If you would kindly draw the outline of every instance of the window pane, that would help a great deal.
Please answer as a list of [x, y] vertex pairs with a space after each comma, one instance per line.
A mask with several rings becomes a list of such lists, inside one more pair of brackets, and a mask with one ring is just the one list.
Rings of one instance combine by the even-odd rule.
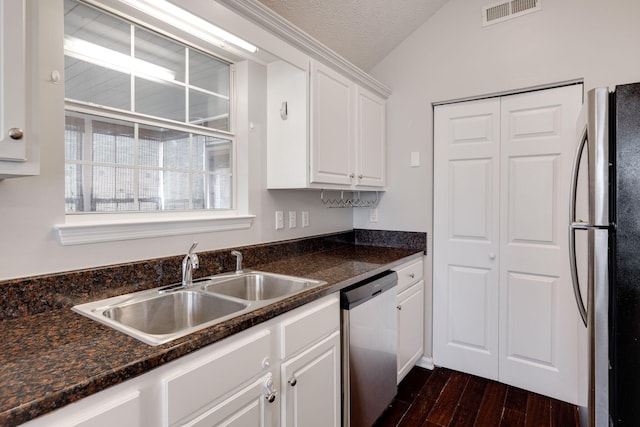
[[160, 194], [160, 180], [161, 172], [157, 170], [141, 170], [139, 177], [139, 207], [141, 211], [156, 211], [162, 209], [162, 198]]
[[206, 195], [206, 176], [203, 174], [194, 174], [192, 178], [192, 209], [205, 209], [209, 208]]
[[141, 78], [135, 78], [135, 111], [139, 113], [184, 122], [186, 117], [184, 88], [177, 85], [166, 82], [155, 82]]
[[[131, 106], [130, 89], [130, 75], [67, 56], [65, 56], [65, 97], [70, 99], [87, 102], [104, 106], [126, 110], [130, 110]], [[86, 78], [90, 75], [91, 79]]]
[[92, 8], [70, 0], [65, 0], [65, 97], [72, 99], [126, 110], [130, 110], [130, 77], [127, 70], [123, 69], [122, 58], [130, 55], [131, 47], [130, 24]]
[[209, 175], [208, 181], [209, 185], [208, 198], [208, 208], [229, 209], [232, 207], [232, 185], [230, 176], [220, 175]]
[[64, 19], [65, 35], [97, 45], [125, 55], [130, 55], [131, 48], [130, 39], [130, 24], [122, 20], [101, 12], [93, 8], [71, 0], [65, 0], [64, 4], [65, 8], [65, 17]]
[[65, 118], [65, 160], [81, 160], [83, 155], [82, 148], [84, 129], [84, 120], [81, 118], [68, 115]]
[[163, 191], [163, 209], [168, 210], [185, 210], [190, 209], [189, 178], [189, 174], [177, 172], [164, 172], [162, 177]]
[[91, 210], [103, 212], [137, 210], [134, 187], [134, 175], [132, 169], [126, 168], [99, 166], [94, 166], [92, 176], [92, 185]]
[[136, 28], [135, 35], [135, 57], [142, 60], [146, 63], [153, 64], [165, 70], [168, 74], [172, 75], [175, 81], [185, 82], [185, 53], [186, 49], [184, 46], [170, 40], [157, 34], [140, 28]]
[[207, 171], [212, 172], [230, 174], [231, 172], [231, 166], [232, 158], [231, 141], [227, 140], [210, 137], [201, 136], [205, 141], [206, 153]]
[[65, 208], [66, 212], [80, 212], [84, 210], [84, 203], [82, 187], [82, 165], [76, 164], [65, 164]]
[[228, 97], [230, 93], [229, 89], [230, 81], [230, 68], [228, 64], [194, 50], [190, 48], [189, 53], [189, 81], [190, 85], [194, 86]]
[[145, 126], [140, 126], [139, 143], [139, 161], [141, 165], [159, 167], [167, 169], [192, 169], [189, 162], [189, 158], [190, 147], [189, 142], [190, 138], [188, 133], [171, 130], [157, 127]]
[[193, 124], [226, 131], [230, 130], [229, 123], [229, 112], [230, 108], [228, 99], [221, 98], [217, 96], [207, 94], [191, 89], [189, 92], [189, 122]]
[[135, 147], [134, 142], [134, 128], [132, 124], [115, 120], [103, 119], [91, 121], [93, 136], [93, 161], [99, 163], [114, 163], [132, 165], [134, 164]]

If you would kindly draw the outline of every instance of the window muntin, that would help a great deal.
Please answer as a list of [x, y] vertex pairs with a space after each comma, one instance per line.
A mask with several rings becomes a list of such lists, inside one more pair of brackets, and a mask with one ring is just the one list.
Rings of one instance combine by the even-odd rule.
[[65, 95], [67, 99], [65, 135], [65, 204], [67, 213], [92, 212], [165, 211], [233, 208], [233, 139], [230, 117], [231, 67], [228, 63], [178, 42], [73, 0], [65, 0]]

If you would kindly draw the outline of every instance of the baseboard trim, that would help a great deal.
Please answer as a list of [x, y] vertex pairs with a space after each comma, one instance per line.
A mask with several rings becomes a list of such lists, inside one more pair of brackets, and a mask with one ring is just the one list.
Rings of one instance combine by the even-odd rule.
[[422, 356], [416, 363], [417, 366], [427, 369], [432, 370], [436, 367], [435, 366], [432, 358], [424, 356]]

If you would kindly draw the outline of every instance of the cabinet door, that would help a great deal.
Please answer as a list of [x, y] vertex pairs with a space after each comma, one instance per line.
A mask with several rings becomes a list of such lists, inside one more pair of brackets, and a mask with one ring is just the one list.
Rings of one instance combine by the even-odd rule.
[[356, 104], [357, 108], [356, 119], [357, 123], [356, 130], [356, 169], [357, 185], [362, 186], [385, 187], [385, 168], [386, 148], [385, 139], [386, 125], [385, 100], [362, 88], [357, 86]]
[[399, 383], [414, 365], [423, 353], [424, 310], [424, 283], [422, 280], [398, 295], [398, 352], [397, 359], [398, 377], [397, 382]]
[[271, 379], [271, 374], [268, 374], [224, 400], [215, 407], [195, 419], [180, 425], [184, 427], [203, 427], [216, 426], [235, 427], [254, 426], [267, 427], [272, 426], [272, 417], [274, 401], [269, 401], [266, 397], [270, 392], [267, 386], [267, 382]]
[[434, 109], [434, 225], [434, 282], [433, 355], [435, 364], [491, 379], [498, 379], [498, 338], [499, 288], [498, 284], [499, 260], [499, 201], [500, 99], [492, 99], [439, 106]]
[[335, 332], [324, 340], [295, 357], [282, 364], [281, 375], [282, 398], [281, 407], [282, 426], [313, 427], [339, 427], [341, 414], [340, 393], [341, 382], [340, 378], [340, 332]]
[[[0, 153], [0, 161], [10, 161], [21, 162], [27, 160], [27, 152], [26, 137], [20, 136], [18, 130], [25, 131], [26, 121], [26, 90], [25, 41], [26, 21], [25, 0], [0, 0], [0, 22], [2, 34], [2, 39], [0, 47], [1, 62], [0, 85]], [[0, 178], [6, 167], [0, 163]]]
[[175, 365], [172, 371], [162, 378], [163, 418], [163, 426], [175, 426], [180, 420], [191, 419], [200, 414], [203, 409], [216, 404], [219, 400], [223, 400], [241, 386], [264, 374], [265, 366], [263, 362], [271, 356], [271, 334], [270, 329], [258, 328], [239, 339], [227, 343], [223, 342], [219, 345], [195, 355], [190, 359], [186, 359]]
[[352, 170], [353, 158], [353, 112], [354, 85], [350, 80], [329, 68], [313, 61], [311, 69], [311, 162], [310, 179], [311, 183], [351, 185], [354, 174]]

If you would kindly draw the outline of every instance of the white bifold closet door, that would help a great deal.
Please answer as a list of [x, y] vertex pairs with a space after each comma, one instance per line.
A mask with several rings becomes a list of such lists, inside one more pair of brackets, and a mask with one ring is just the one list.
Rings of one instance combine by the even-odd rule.
[[577, 369], [578, 319], [571, 287], [567, 238], [569, 186], [575, 143], [576, 121], [582, 102], [582, 84], [520, 94], [438, 106], [434, 109], [434, 364], [499, 381], [573, 403], [577, 403]]

